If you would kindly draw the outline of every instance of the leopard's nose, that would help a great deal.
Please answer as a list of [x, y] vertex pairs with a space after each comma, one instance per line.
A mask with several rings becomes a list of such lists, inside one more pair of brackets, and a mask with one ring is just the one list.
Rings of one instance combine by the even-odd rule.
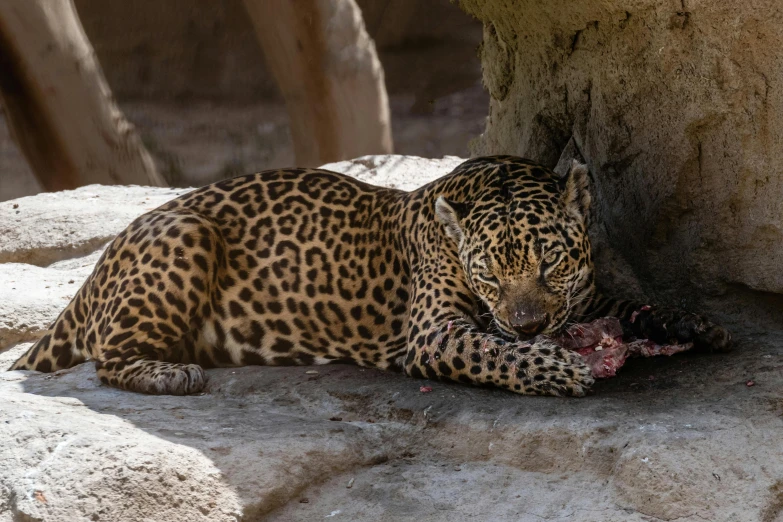
[[537, 334], [544, 330], [549, 321], [549, 315], [545, 313], [531, 313], [517, 312], [512, 315], [511, 322], [512, 326], [518, 334], [523, 335], [532, 336]]

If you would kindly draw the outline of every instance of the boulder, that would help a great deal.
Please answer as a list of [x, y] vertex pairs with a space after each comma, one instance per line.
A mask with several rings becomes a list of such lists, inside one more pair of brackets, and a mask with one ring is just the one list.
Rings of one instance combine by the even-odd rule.
[[[54, 374], [0, 371], [0, 520], [214, 521], [237, 520], [422, 520], [447, 522], [470, 518], [505, 521], [549, 520], [614, 521], [678, 520], [682, 522], [779, 520], [783, 515], [783, 457], [780, 452], [783, 333], [771, 329], [761, 336], [739, 326], [736, 352], [713, 357], [694, 355], [630, 361], [615, 379], [598, 383], [594, 395], [581, 399], [523, 397], [501, 391], [410, 379], [402, 375], [342, 365], [311, 367], [250, 367], [208, 370], [209, 386], [203, 394], [185, 397], [147, 396], [101, 386], [90, 362]], [[95, 186], [69, 192], [41, 195], [0, 204], [0, 242], [7, 256], [0, 266], [0, 368], [6, 369], [54, 318], [89, 272], [109, 237], [138, 214], [179, 194], [170, 190]], [[368, 181], [408, 188], [447, 173], [460, 159], [431, 160], [386, 156], [362, 158], [329, 166]], [[71, 235], [79, 247], [69, 248], [59, 232], [66, 221], [76, 233]], [[30, 219], [8, 224], [17, 210], [30, 212]], [[100, 193], [97, 203], [84, 195]]]
[[112, 239], [135, 218], [192, 189], [163, 188], [132, 186], [119, 187], [95, 185], [88, 185], [71, 191], [51, 192], [21, 198], [0, 204], [0, 263], [22, 263], [38, 266], [46, 266], [60, 260], [80, 257], [93, 252]]
[[370, 184], [408, 191], [413, 190], [448, 173], [466, 159], [453, 156], [447, 156], [441, 159], [430, 159], [413, 156], [385, 155], [377, 155], [375, 156], [365, 156], [350, 160], [326, 164], [321, 168], [343, 173]]
[[678, 304], [708, 298], [714, 305], [751, 307], [752, 317], [761, 300], [783, 304], [783, 273], [779, 269], [783, 255], [783, 178], [777, 155], [783, 142], [783, 55], [776, 51], [783, 46], [783, 5], [778, 0], [693, 2], [689, 0], [661, 2], [654, 0], [567, 2], [461, 0], [460, 7], [484, 23], [484, 41], [480, 51], [484, 83], [492, 98], [485, 132], [475, 145], [474, 153], [507, 153], [532, 157], [553, 167], [570, 139], [589, 165], [595, 182], [598, 219], [609, 239], [640, 277], [646, 292]]

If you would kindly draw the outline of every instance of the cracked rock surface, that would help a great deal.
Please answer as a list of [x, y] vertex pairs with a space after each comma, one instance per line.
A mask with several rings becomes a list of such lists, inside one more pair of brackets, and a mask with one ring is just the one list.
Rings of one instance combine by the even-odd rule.
[[[0, 371], [0, 520], [213, 521], [236, 520], [414, 520], [451, 522], [464, 519], [512, 521], [783, 521], [783, 332], [756, 328], [737, 319], [731, 324], [738, 342], [734, 353], [709, 356], [690, 354], [628, 362], [615, 378], [597, 384], [594, 394], [583, 399], [530, 398], [488, 389], [410, 379], [401, 375], [342, 365], [286, 368], [258, 367], [210, 370], [206, 393], [190, 397], [146, 396], [100, 386], [90, 362], [54, 374]], [[146, 210], [146, 197], [159, 203], [177, 194], [167, 189], [88, 187], [75, 191], [0, 203], [0, 243], [10, 257], [0, 265], [0, 368], [7, 368], [50, 323], [91, 270], [107, 237], [107, 229], [114, 211], [127, 222]], [[339, 167], [385, 183], [425, 182], [452, 169], [452, 161], [373, 156]], [[78, 252], [57, 246], [61, 205], [68, 205], [76, 244], [98, 246]], [[40, 217], [9, 228], [7, 217], [27, 208]], [[82, 200], [98, 193], [109, 202], [102, 208], [87, 207]], [[30, 264], [37, 249], [47, 250], [45, 261]], [[47, 212], [47, 201], [59, 201]]]

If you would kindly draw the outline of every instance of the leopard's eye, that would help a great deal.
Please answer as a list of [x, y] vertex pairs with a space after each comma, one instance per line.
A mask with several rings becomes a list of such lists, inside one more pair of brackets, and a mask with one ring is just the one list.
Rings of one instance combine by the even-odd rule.
[[479, 272], [475, 274], [479, 280], [487, 284], [495, 287], [499, 286], [499, 282], [497, 278], [489, 273]]
[[550, 266], [555, 265], [559, 260], [561, 255], [561, 251], [557, 250], [551, 250], [544, 255], [543, 260], [543, 264]]
[[473, 262], [473, 272], [478, 280], [484, 283], [494, 286], [498, 286], [498, 279], [493, 275], [486, 258], [479, 258]]

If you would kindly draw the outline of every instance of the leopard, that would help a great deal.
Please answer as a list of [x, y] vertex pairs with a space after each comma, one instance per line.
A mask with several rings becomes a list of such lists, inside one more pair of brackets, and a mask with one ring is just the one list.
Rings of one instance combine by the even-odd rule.
[[592, 200], [588, 167], [575, 161], [563, 177], [541, 164], [519, 157], [502, 155], [471, 158], [443, 177], [410, 192], [373, 186], [339, 173], [313, 168], [277, 169], [220, 181], [184, 194], [137, 218], [106, 247], [94, 270], [47, 331], [10, 369], [52, 372], [92, 360], [100, 382], [111, 387], [150, 394], [186, 395], [205, 391], [208, 368], [256, 365], [311, 365], [343, 363], [400, 372], [408, 376], [499, 388], [526, 395], [585, 396], [595, 381], [581, 356], [560, 346], [553, 336], [574, 322], [607, 316], [619, 317], [630, 335], [662, 341], [692, 342], [703, 350], [726, 351], [732, 339], [727, 329], [696, 313], [612, 298], [597, 289], [589, 233]]

